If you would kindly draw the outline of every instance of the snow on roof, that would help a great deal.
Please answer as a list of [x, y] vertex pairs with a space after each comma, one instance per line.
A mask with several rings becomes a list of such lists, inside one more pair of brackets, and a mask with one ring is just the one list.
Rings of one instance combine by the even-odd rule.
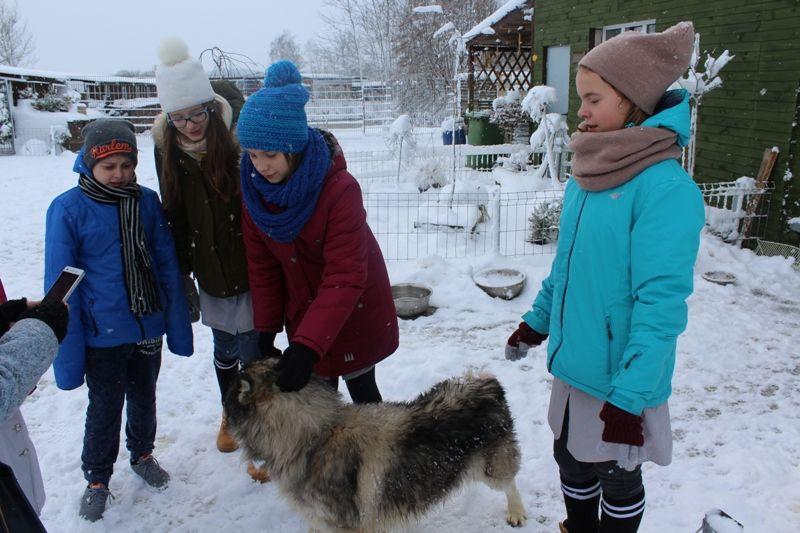
[[463, 38], [465, 42], [470, 40], [480, 35], [490, 35], [495, 33], [491, 27], [511, 12], [524, 6], [527, 0], [509, 0], [497, 10], [464, 34]]
[[23, 68], [4, 65], [0, 65], [0, 77], [7, 75], [26, 77], [36, 77], [53, 79], [59, 81], [75, 80], [80, 81], [107, 82], [132, 83], [144, 83], [155, 84], [155, 78], [137, 78], [114, 76], [91, 75], [76, 73], [70, 73], [32, 69]]
[[415, 13], [434, 13], [443, 14], [442, 6], [438, 5], [430, 5], [424, 6], [414, 7], [412, 11]]

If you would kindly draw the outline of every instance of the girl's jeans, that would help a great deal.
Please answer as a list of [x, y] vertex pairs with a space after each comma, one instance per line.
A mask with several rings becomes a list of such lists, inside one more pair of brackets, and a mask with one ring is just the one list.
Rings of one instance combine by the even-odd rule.
[[259, 338], [259, 332], [255, 330], [233, 334], [228, 333], [224, 331], [212, 328], [213, 341], [214, 345], [214, 361], [216, 366], [221, 369], [237, 368], [240, 362], [242, 366], [253, 362], [261, 357], [258, 344]]

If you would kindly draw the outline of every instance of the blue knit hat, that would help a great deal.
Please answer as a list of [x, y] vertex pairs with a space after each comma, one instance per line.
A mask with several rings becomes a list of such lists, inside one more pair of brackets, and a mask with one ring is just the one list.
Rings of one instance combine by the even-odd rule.
[[308, 141], [308, 130], [307, 119], [304, 107], [309, 98], [308, 91], [301, 85], [301, 75], [294, 63], [287, 60], [281, 60], [268, 67], [264, 81], [264, 88], [249, 96], [242, 109], [238, 120], [237, 133], [240, 145], [244, 148], [287, 153], [297, 153], [303, 151]]

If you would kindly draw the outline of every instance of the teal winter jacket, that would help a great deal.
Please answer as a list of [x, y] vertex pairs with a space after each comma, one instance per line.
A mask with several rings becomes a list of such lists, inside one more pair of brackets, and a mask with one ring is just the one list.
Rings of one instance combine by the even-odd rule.
[[[665, 402], [670, 394], [677, 338], [687, 325], [687, 306], [685, 301], [693, 289], [693, 267], [699, 246], [699, 235], [704, 223], [704, 205], [699, 188], [674, 159], [652, 165], [627, 182], [615, 188], [596, 192], [583, 191], [573, 179], [566, 185], [556, 257], [531, 310], [522, 317], [536, 331], [549, 334], [547, 365], [553, 375], [593, 396], [636, 414]], [[689, 133], [688, 93], [679, 90], [666, 93], [660, 110], [641, 125], [667, 128], [677, 133], [679, 145], [686, 146]]]

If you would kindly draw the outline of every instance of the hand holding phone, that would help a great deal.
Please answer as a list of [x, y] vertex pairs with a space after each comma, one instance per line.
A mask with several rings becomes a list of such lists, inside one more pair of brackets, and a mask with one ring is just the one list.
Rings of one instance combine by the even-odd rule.
[[61, 302], [65, 303], [83, 278], [85, 273], [84, 270], [75, 267], [65, 266], [42, 300], [42, 303], [55, 302]]

